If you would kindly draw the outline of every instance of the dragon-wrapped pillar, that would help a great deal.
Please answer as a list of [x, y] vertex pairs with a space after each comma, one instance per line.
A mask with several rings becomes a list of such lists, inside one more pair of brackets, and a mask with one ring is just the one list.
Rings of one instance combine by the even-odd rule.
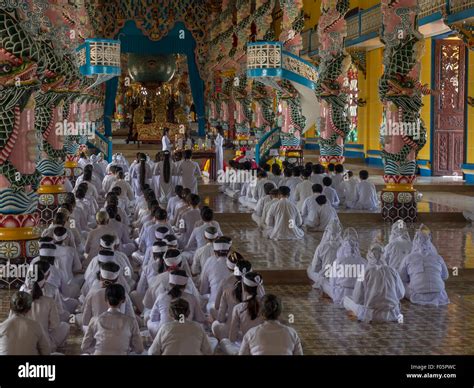
[[346, 22], [344, 18], [349, 8], [349, 0], [323, 0], [321, 4], [321, 15], [318, 27], [318, 34], [320, 42], [320, 54], [319, 78], [316, 84], [315, 94], [321, 102], [319, 127], [320, 145], [320, 163], [326, 166], [328, 163], [339, 164], [344, 163], [344, 145], [346, 138], [350, 131], [350, 122], [347, 116], [346, 108], [348, 97], [347, 91], [343, 87], [344, 79], [350, 64], [350, 58], [344, 51], [344, 41], [347, 31]]
[[383, 31], [382, 40], [385, 45], [384, 62], [384, 72], [379, 84], [379, 95], [384, 107], [384, 115], [381, 130], [382, 157], [384, 164], [384, 180], [386, 185], [381, 194], [382, 206], [382, 215], [385, 220], [393, 222], [399, 219], [409, 222], [416, 222], [417, 215], [416, 190], [412, 187], [416, 177], [416, 161], [417, 155], [426, 142], [426, 130], [420, 115], [423, 93], [430, 93], [429, 89], [419, 83], [420, 71], [420, 58], [423, 47], [423, 35], [418, 31], [417, 18], [419, 10], [417, 0], [401, 0], [394, 2], [387, 0], [382, 0]]
[[0, 263], [9, 269], [0, 276], [0, 288], [17, 288], [22, 284], [26, 271], [26, 267], [30, 260], [38, 254], [38, 233], [37, 228], [39, 217], [37, 211], [38, 197], [36, 193], [40, 177], [35, 164], [38, 154], [39, 147], [34, 125], [35, 117], [35, 94], [39, 89], [38, 73], [43, 71], [37, 46], [33, 39], [23, 30], [16, 15], [0, 9], [0, 162]]

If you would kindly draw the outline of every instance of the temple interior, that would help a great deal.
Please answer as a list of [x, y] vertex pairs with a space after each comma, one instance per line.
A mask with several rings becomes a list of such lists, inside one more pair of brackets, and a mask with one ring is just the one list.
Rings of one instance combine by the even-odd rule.
[[[219, 305], [210, 305], [216, 291], [210, 261], [220, 259], [215, 241], [228, 237], [227, 270], [219, 288], [230, 278], [245, 295], [233, 303], [245, 306], [248, 289], [255, 288], [261, 316], [272, 302], [282, 309], [278, 319], [301, 342], [301, 349], [286, 354], [323, 355], [474, 355], [474, 144], [474, 0], [107, 0], [9, 0], [0, 4], [0, 323], [11, 319], [13, 301], [20, 290], [34, 297], [36, 286], [49, 298], [44, 284], [52, 283], [52, 270], [41, 272], [42, 282], [27, 279], [37, 264], [68, 246], [46, 266], [56, 268], [62, 283], [51, 298], [60, 305], [57, 314], [68, 334], [59, 340], [56, 328], [49, 328], [50, 351], [67, 355], [95, 354], [83, 344], [96, 326], [83, 322], [93, 290], [121, 284], [122, 275], [109, 282], [109, 273], [101, 258], [106, 247], [101, 217], [114, 218], [118, 214], [114, 248], [130, 265], [121, 287], [133, 306], [143, 354], [172, 354], [162, 349], [156, 353], [156, 342], [165, 327], [164, 308], [157, 323], [153, 313], [175, 279], [187, 278], [186, 291], [192, 283], [205, 320], [200, 323], [215, 355], [258, 354], [247, 341], [258, 331], [241, 327], [235, 340], [219, 332], [233, 325], [234, 307], [224, 321], [218, 319]], [[369, 285], [370, 277], [341, 286], [338, 279], [352, 276], [329, 275], [314, 263], [319, 256], [327, 264], [326, 246], [334, 233], [339, 237], [328, 267], [362, 265], [365, 272], [401, 283], [402, 293], [387, 303], [390, 285]], [[147, 308], [145, 300], [160, 272], [148, 262], [162, 261], [171, 275]], [[201, 244], [191, 249], [191, 233], [199, 234], [211, 253], [198, 273], [194, 270]], [[174, 207], [180, 197], [176, 187], [189, 191], [182, 200], [199, 218], [194, 224]], [[413, 245], [394, 267], [393, 240]], [[239, 259], [229, 265], [231, 256], [250, 261], [253, 277], [242, 271], [234, 280]], [[155, 232], [160, 223], [172, 226], [173, 245]], [[12, 354], [6, 347], [7, 330], [0, 325], [0, 354]], [[183, 265], [168, 265], [167, 255], [176, 250]], [[167, 241], [167, 251], [156, 260], [158, 241]], [[385, 298], [378, 306], [366, 300], [375, 294]], [[89, 317], [96, 325], [105, 310]], [[158, 219], [159, 210], [168, 212], [166, 220]], [[202, 285], [205, 271], [211, 291]], [[212, 222], [202, 215], [210, 207]], [[119, 181], [122, 193], [113, 193]], [[69, 258], [77, 255], [78, 267]], [[242, 341], [251, 349], [245, 354]]]

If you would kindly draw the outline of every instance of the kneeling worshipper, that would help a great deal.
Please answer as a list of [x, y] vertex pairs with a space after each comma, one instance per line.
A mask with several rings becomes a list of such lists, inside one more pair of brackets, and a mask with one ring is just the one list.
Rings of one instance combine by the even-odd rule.
[[323, 290], [333, 301], [337, 306], [342, 307], [344, 296], [351, 296], [354, 288], [357, 281], [362, 281], [366, 262], [360, 255], [358, 236], [355, 228], [347, 228], [344, 233], [343, 241], [341, 246], [338, 250], [335, 261], [330, 269], [328, 269], [329, 287], [323, 282]]
[[412, 248], [412, 244], [411, 239], [406, 225], [403, 220], [399, 220], [393, 224], [391, 229], [391, 233], [389, 238], [389, 242], [384, 249], [384, 259], [387, 264], [391, 267], [398, 271], [405, 257], [411, 252]]
[[239, 351], [239, 355], [302, 355], [303, 353], [301, 342], [297, 332], [292, 328], [281, 323], [279, 320], [282, 310], [282, 305], [280, 299], [276, 296], [272, 294], [268, 294], [263, 297], [261, 304], [262, 314], [264, 321], [263, 323], [248, 330], [244, 337]]
[[169, 279], [169, 283], [170, 291], [161, 293], [156, 300], [150, 314], [150, 317], [147, 323], [148, 330], [152, 338], [155, 337], [159, 329], [164, 323], [171, 322], [170, 309], [171, 302], [179, 298], [185, 299], [189, 305], [190, 311], [187, 319], [204, 324], [206, 319], [200, 305], [200, 300], [194, 295], [186, 291], [185, 289], [189, 279], [185, 271], [181, 270], [175, 270], [170, 272]]
[[25, 282], [25, 286], [23, 290], [29, 293], [32, 298], [32, 303], [31, 308], [25, 316], [39, 323], [47, 335], [49, 341], [50, 347], [53, 352], [59, 347], [64, 345], [69, 334], [70, 328], [69, 324], [60, 320], [59, 314], [54, 299], [45, 295], [43, 291], [46, 284], [46, 274], [40, 270], [38, 270], [34, 279], [28, 277]]
[[406, 292], [405, 297], [415, 304], [439, 306], [449, 304], [450, 302], [445, 289], [445, 283], [449, 275], [445, 261], [438, 253], [431, 240], [431, 232], [426, 226], [422, 225], [415, 235], [413, 242], [413, 247], [411, 253], [406, 256], [400, 267], [400, 276], [405, 285]]
[[50, 342], [43, 329], [39, 323], [27, 317], [32, 305], [32, 296], [26, 292], [20, 291], [15, 291], [10, 300], [10, 315], [4, 322], [0, 323], [0, 355], [48, 355], [51, 353]]
[[141, 354], [144, 350], [142, 338], [141, 338], [138, 324], [135, 318], [127, 315], [121, 312], [121, 306], [125, 303], [126, 299], [125, 289], [120, 284], [110, 284], [105, 289], [105, 297], [108, 308], [99, 315], [91, 319], [84, 336], [81, 348], [84, 353], [99, 355], [114, 355]]
[[[120, 266], [113, 262], [107, 262], [101, 265], [99, 273], [100, 288], [91, 290], [85, 298], [82, 315], [80, 314], [76, 315], [76, 322], [83, 327], [85, 333], [91, 319], [100, 315], [107, 310], [109, 306], [107, 304], [105, 295], [107, 286], [111, 284], [119, 284], [117, 283], [120, 271]], [[132, 303], [127, 293], [125, 293], [125, 303], [121, 304], [120, 307], [121, 312], [135, 319], [136, 319]]]
[[329, 289], [329, 278], [330, 270], [337, 256], [337, 252], [341, 245], [342, 241], [342, 226], [339, 221], [339, 219], [334, 218], [328, 225], [324, 233], [321, 241], [316, 249], [311, 263], [307, 270], [308, 277], [314, 282], [313, 287], [321, 289]]
[[258, 225], [260, 226], [262, 223], [262, 218], [263, 212], [265, 205], [271, 201], [272, 200], [272, 196], [270, 194], [271, 190], [275, 188], [275, 184], [268, 182], [263, 185], [263, 189], [264, 195], [260, 197], [256, 205], [255, 210], [252, 214], [251, 217], [254, 222]]
[[207, 260], [212, 256], [214, 252], [213, 245], [214, 241], [220, 236], [219, 232], [217, 228], [213, 226], [208, 226], [204, 232], [204, 236], [206, 244], [196, 250], [193, 256], [191, 269], [194, 280], [197, 287], [199, 288], [200, 282], [200, 275], [203, 268]]
[[230, 253], [232, 242], [230, 238], [223, 236], [216, 239], [213, 244], [214, 251], [212, 256], [207, 260], [203, 268], [200, 279], [200, 294], [209, 299], [205, 311], [210, 312], [212, 308], [215, 308], [215, 301], [222, 282], [226, 280], [229, 276], [229, 270], [233, 270], [235, 263], [231, 260]]
[[148, 352], [149, 355], [211, 355], [213, 352], [209, 338], [200, 324], [191, 320], [187, 319], [190, 313], [190, 305], [185, 299], [179, 298], [171, 301], [170, 308], [173, 321], [163, 324], [160, 328]]
[[344, 307], [356, 315], [357, 319], [364, 322], [396, 322], [403, 323], [403, 316], [400, 311], [400, 300], [404, 298], [405, 290], [402, 281], [397, 271], [386, 264], [383, 258], [383, 247], [377, 243], [373, 243], [370, 247], [366, 257], [368, 262], [364, 272], [363, 280], [356, 282], [352, 296], [344, 296]]
[[243, 277], [243, 292], [244, 294], [243, 301], [235, 306], [233, 310], [230, 325], [228, 336], [220, 341], [220, 347], [225, 354], [232, 355], [237, 355], [241, 345], [242, 339], [250, 328], [257, 326], [263, 322], [263, 318], [261, 315], [261, 304], [258, 289], [263, 286], [263, 280], [261, 274], [254, 272], [248, 272]]
[[267, 214], [266, 221], [267, 226], [271, 228], [268, 235], [269, 238], [275, 240], [287, 240], [302, 239], [304, 236], [304, 232], [301, 228], [302, 224], [302, 219], [300, 213], [294, 204], [289, 200], [290, 192], [290, 188], [286, 186], [279, 186], [279, 201], [272, 205]]
[[332, 219], [338, 219], [337, 213], [333, 206], [328, 202], [325, 195], [318, 195], [314, 201], [312, 195], [310, 201], [304, 203], [304, 208], [308, 213], [305, 212], [302, 216], [304, 225], [307, 227], [308, 231], [314, 231], [321, 232], [325, 231], [327, 226]]

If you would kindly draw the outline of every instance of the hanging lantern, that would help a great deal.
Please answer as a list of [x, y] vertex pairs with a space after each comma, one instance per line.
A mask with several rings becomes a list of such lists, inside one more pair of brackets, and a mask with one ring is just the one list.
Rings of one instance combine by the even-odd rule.
[[120, 41], [116, 40], [92, 38], [94, 39], [86, 39], [85, 42], [76, 49], [76, 53], [78, 60], [79, 69], [81, 74], [87, 77], [95, 77], [95, 82], [87, 89], [90, 89], [112, 78], [121, 74], [120, 51]]

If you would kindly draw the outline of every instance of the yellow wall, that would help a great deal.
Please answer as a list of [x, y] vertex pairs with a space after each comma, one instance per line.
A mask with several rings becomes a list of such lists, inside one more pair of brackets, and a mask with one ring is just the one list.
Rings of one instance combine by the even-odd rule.
[[[474, 163], [474, 107], [467, 105], [467, 132], [467, 163]], [[469, 78], [467, 79], [468, 85], [467, 96], [474, 97], [474, 51], [470, 50], [468, 52], [468, 73], [465, 75]]]
[[[368, 126], [367, 122], [368, 118], [367, 111], [368, 113], [368, 104], [362, 107], [358, 107], [357, 114], [358, 112], [357, 144], [364, 144], [364, 152], [368, 151], [367, 150]], [[365, 76], [360, 70], [358, 73], [358, 98], [362, 99], [367, 101], [368, 96], [368, 92], [367, 79], [368, 74]]]
[[[418, 159], [423, 159], [430, 160], [430, 151], [431, 107], [431, 98], [429, 95], [423, 97], [423, 106], [421, 112], [421, 116], [424, 121], [427, 132], [427, 140], [426, 144], [423, 148], [418, 155]], [[431, 77], [432, 71], [431, 67], [432, 51], [432, 39], [428, 37], [425, 41], [425, 49], [423, 55], [421, 59], [421, 73], [420, 80], [422, 84], [428, 84], [431, 88]]]
[[380, 139], [379, 135], [380, 131], [380, 127], [382, 120], [383, 107], [380, 101], [378, 90], [379, 79], [380, 79], [383, 73], [382, 59], [383, 53], [383, 48], [378, 49], [367, 52], [367, 69], [366, 96], [367, 104], [365, 109], [367, 117], [365, 125], [361, 131], [365, 131], [364, 140], [364, 148], [367, 150], [380, 150]]

